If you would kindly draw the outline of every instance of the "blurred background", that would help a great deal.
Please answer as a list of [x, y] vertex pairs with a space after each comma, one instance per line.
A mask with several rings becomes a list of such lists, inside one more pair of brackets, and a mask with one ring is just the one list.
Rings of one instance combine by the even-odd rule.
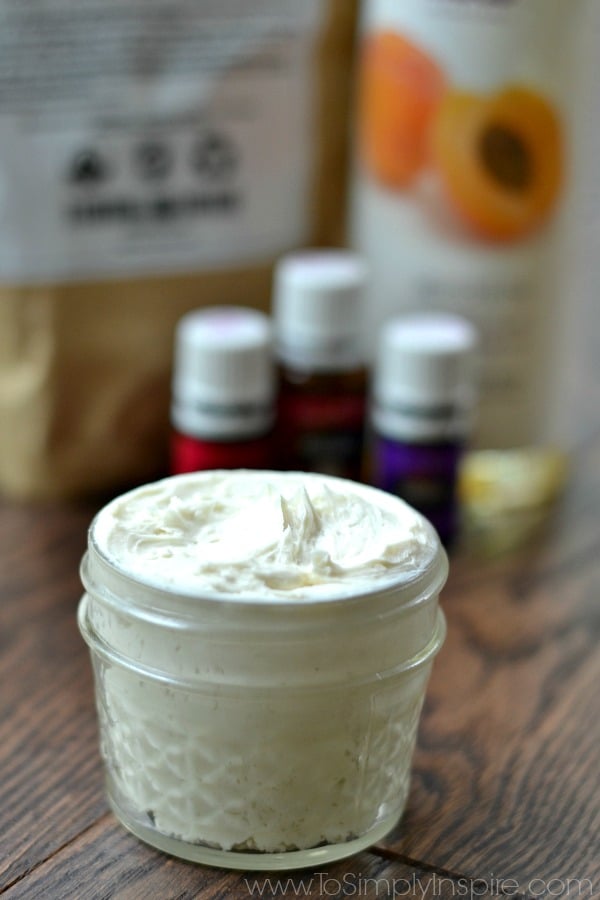
[[[354, 475], [402, 493], [407, 473], [384, 485], [376, 470], [373, 386], [383, 325], [399, 316], [424, 312], [458, 315], [476, 327], [479, 347], [469, 380], [473, 408], [459, 430], [405, 436], [397, 422], [384, 438], [417, 446], [460, 443], [460, 472], [418, 474], [420, 489], [447, 477], [478, 530], [524, 506], [536, 522], [564, 485], [570, 453], [598, 428], [600, 337], [597, 285], [600, 276], [599, 97], [600, 69], [600, 5], [594, 0], [529, 0], [503, 5], [481, 1], [406, 0], [401, 10], [385, 0], [292, 0], [168, 2], [56, 2], [1, 5], [0, 128], [0, 493], [26, 500], [107, 495], [181, 468], [173, 450], [177, 324], [193, 309], [236, 306], [273, 314], [277, 266], [290, 252], [310, 248], [348, 248], [366, 264], [355, 328], [361, 348], [348, 363], [315, 362], [310, 354], [324, 334], [329, 275], [307, 274], [313, 305], [322, 296], [323, 309], [312, 310], [307, 348], [290, 363], [278, 323], [271, 348], [276, 389], [271, 466], [328, 469], [322, 435], [345, 428], [339, 411], [357, 386], [352, 372], [362, 370], [364, 443]], [[222, 449], [185, 465], [254, 464], [247, 448], [225, 457], [221, 445], [255, 436], [223, 434], [192, 424], [185, 439]], [[280, 454], [292, 433], [297, 441], [296, 459]], [[297, 394], [321, 397], [302, 408]], [[415, 472], [411, 469], [407, 496], [414, 497]]]

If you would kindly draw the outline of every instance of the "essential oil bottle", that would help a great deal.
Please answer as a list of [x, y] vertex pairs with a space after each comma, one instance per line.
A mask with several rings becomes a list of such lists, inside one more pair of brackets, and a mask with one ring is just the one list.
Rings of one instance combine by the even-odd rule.
[[431, 313], [390, 319], [381, 330], [375, 369], [370, 415], [369, 451], [367, 457], [367, 480], [376, 486], [399, 496], [425, 515], [436, 528], [443, 542], [449, 546], [455, 537], [458, 522], [456, 489], [459, 465], [471, 428], [474, 403], [474, 353], [477, 343], [476, 331], [470, 322], [458, 316]]
[[273, 433], [276, 411], [276, 385], [270, 320], [264, 313], [244, 307], [220, 306], [194, 311], [180, 319], [176, 333], [172, 410], [171, 473], [176, 474], [215, 468], [273, 468]]
[[318, 472], [356, 479], [360, 478], [365, 416], [367, 375], [361, 347], [362, 303], [366, 279], [366, 268], [360, 256], [344, 250], [313, 250], [287, 255], [278, 264], [275, 275], [274, 298], [275, 349], [279, 365], [279, 391], [278, 434], [279, 461], [282, 468]]

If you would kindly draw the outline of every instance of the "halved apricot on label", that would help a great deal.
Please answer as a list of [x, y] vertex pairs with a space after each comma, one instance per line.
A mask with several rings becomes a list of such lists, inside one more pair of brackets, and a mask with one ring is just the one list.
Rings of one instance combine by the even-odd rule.
[[514, 85], [493, 96], [487, 97], [451, 90], [439, 106], [432, 128], [432, 160], [448, 196], [459, 215], [479, 236], [498, 241], [515, 240], [530, 233], [546, 221], [555, 205], [563, 178], [563, 154], [561, 128], [557, 113], [546, 99], [528, 88]]
[[402, 188], [408, 186], [422, 167], [427, 156], [428, 134], [432, 116], [443, 94], [445, 80], [442, 70], [428, 54], [405, 37], [392, 31], [382, 31], [368, 37], [363, 46], [360, 73], [358, 121], [359, 125], [361, 154], [364, 163], [378, 180], [389, 187]]

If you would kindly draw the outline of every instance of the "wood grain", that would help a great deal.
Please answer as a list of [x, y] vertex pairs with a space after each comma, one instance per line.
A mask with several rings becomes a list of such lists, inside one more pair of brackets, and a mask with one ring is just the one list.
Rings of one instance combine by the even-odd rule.
[[598, 604], [600, 544], [600, 496], [598, 444], [594, 441], [577, 461], [576, 479], [551, 535], [523, 556], [474, 567], [465, 560], [458, 561], [443, 599], [449, 624], [448, 641], [436, 663], [421, 728], [410, 807], [402, 823], [383, 844], [406, 858], [426, 859], [446, 868], [486, 877], [493, 873], [517, 879], [523, 891], [532, 879], [559, 879], [551, 886], [558, 891], [561, 880], [582, 879], [586, 897], [599, 885], [598, 826], [600, 720], [598, 696], [600, 681], [600, 608]]
[[0, 887], [10, 884], [95, 822], [106, 808], [102, 793], [90, 666], [87, 654], [76, 627], [75, 612], [81, 589], [78, 578], [78, 566], [85, 542], [85, 532], [92, 510], [5, 506], [0, 514], [1, 578], [0, 637], [0, 801], [2, 838], [0, 844]]
[[[576, 898], [592, 895], [586, 879], [598, 890], [598, 733], [600, 518], [600, 434], [591, 435], [575, 459], [573, 482], [553, 524], [538, 543], [510, 557], [486, 561], [455, 557], [444, 603], [449, 623], [448, 640], [436, 663], [421, 727], [408, 812], [395, 832], [369, 852], [327, 869], [331, 891], [323, 893], [323, 880], [308, 872], [292, 875], [278, 896], [393, 897], [394, 877], [398, 895], [422, 898], [528, 894]], [[80, 590], [78, 567], [94, 507], [0, 505], [0, 892], [8, 898], [107, 899], [248, 897], [255, 877], [208, 869], [172, 859], [140, 843], [117, 824], [104, 803], [89, 658], [74, 621]], [[256, 875], [266, 897], [275, 883]]]
[[[71, 847], [66, 847], [5, 893], [6, 900], [28, 900], [32, 897], [73, 898], [80, 900], [211, 900], [217, 898], [248, 900], [253, 896], [274, 897], [357, 897], [373, 900], [396, 896], [432, 896], [444, 900], [467, 895], [473, 885], [442, 873], [407, 865], [384, 856], [364, 853], [334, 865], [290, 873], [238, 873], [206, 868], [171, 858], [144, 845], [123, 830], [109, 815], [83, 834]], [[484, 883], [474, 884], [475, 897], [491, 897]]]

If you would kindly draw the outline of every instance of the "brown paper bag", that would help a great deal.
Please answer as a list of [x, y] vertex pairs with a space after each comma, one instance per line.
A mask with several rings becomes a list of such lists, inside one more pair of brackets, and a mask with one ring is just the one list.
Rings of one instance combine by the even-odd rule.
[[[93, 80], [95, 60], [86, 52], [85, 10], [80, 10], [81, 30], [72, 37], [70, 68], [50, 62], [53, 89], [31, 78], [29, 102], [34, 105], [40, 91], [44, 104], [34, 120], [23, 99], [15, 96], [11, 112], [0, 104], [0, 189], [6, 184], [8, 212], [22, 202], [24, 214], [0, 221], [7, 234], [5, 254], [0, 253], [0, 423], [0, 489], [20, 497], [59, 497], [116, 489], [166, 473], [170, 381], [174, 325], [183, 313], [198, 306], [233, 303], [269, 309], [271, 268], [276, 256], [293, 246], [339, 244], [342, 234], [346, 133], [355, 10], [355, 0], [311, 0], [306, 16], [289, 3], [272, 26], [274, 0], [244, 0], [263, 16], [266, 38], [247, 55], [234, 53], [233, 37], [244, 37], [243, 23], [224, 20], [225, 7], [202, 0], [214, 32], [210, 44], [195, 12], [187, 28], [151, 18], [166, 10], [166, 0], [154, 0], [133, 19], [113, 0], [106, 0], [105, 44], [117, 59], [123, 51], [115, 37], [117, 24], [135, 34], [149, 18], [141, 46], [174, 55], [172, 87], [177, 109], [161, 97], [160, 67], [151, 73], [154, 92], [146, 110], [139, 72], [123, 80], [139, 94], [134, 121], [125, 120], [112, 84]], [[179, 83], [179, 68], [189, 67], [196, 44], [208, 60], [208, 47], [222, 60], [233, 57], [232, 70], [221, 77], [199, 123], [190, 127], [185, 110], [187, 81]], [[94, 127], [85, 129], [78, 104], [87, 89], [92, 107], [96, 83], [104, 86], [107, 109], [95, 112]], [[69, 133], [44, 124], [44, 110], [59, 110], [59, 99], [78, 125]], [[197, 221], [216, 205], [223, 235]], [[62, 25], [57, 6], [55, 21], [49, 3], [44, 34]], [[84, 74], [76, 96], [66, 76], [76, 69]], [[2, 133], [8, 134], [18, 152], [3, 152]], [[172, 12], [185, 16], [188, 5], [170, 0]], [[294, 157], [295, 128], [306, 145]], [[286, 98], [296, 101], [298, 121], [291, 117]], [[309, 200], [296, 223], [297, 198]], [[227, 215], [233, 215], [232, 242], [227, 241]], [[26, 178], [25, 162], [39, 175]], [[263, 213], [272, 202], [275, 220]], [[265, 182], [272, 168], [276, 185]], [[287, 116], [290, 134], [281, 133]], [[236, 177], [243, 197], [236, 199]], [[195, 263], [196, 226], [199, 263]], [[226, 0], [232, 8], [241, 0]]]

